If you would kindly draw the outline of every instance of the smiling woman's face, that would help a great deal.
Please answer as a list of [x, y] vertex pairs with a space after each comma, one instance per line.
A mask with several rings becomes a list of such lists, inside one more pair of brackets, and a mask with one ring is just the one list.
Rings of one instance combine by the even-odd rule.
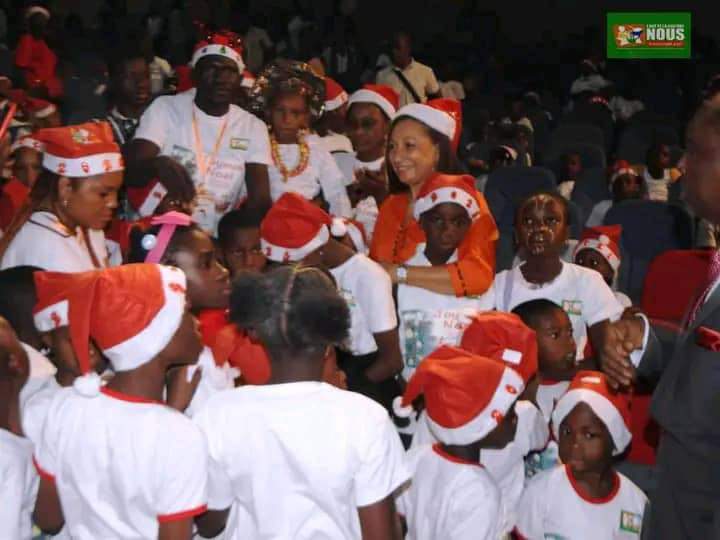
[[400, 121], [395, 124], [390, 134], [388, 146], [388, 156], [390, 163], [401, 182], [411, 188], [419, 188], [436, 170], [439, 158], [439, 149], [430, 136], [426, 127], [421, 122], [408, 118]]

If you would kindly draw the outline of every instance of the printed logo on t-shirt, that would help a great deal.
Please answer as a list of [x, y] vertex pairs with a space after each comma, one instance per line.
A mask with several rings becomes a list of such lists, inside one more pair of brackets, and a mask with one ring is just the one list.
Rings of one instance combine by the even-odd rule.
[[547, 540], [569, 540], [568, 538], [562, 535], [557, 534], [553, 533], [545, 533], [544, 535], [544, 539]]
[[563, 310], [570, 316], [581, 316], [582, 312], [582, 301], [578, 300], [562, 300], [562, 306]]
[[623, 531], [638, 534], [641, 532], [642, 524], [642, 515], [635, 513], [623, 510], [620, 517], [620, 529]]
[[194, 153], [192, 150], [178, 145], [173, 145], [170, 154], [170, 156], [183, 166], [191, 177], [195, 176], [197, 170], [197, 166]]
[[230, 148], [234, 150], [247, 150], [249, 146], [249, 139], [234, 137], [230, 139]]
[[430, 354], [438, 347], [443, 344], [456, 345], [469, 321], [469, 316], [473, 310], [469, 310], [468, 314], [462, 310], [408, 310], [400, 313], [403, 329], [401, 339], [406, 367], [411, 368], [417, 367], [421, 360]]

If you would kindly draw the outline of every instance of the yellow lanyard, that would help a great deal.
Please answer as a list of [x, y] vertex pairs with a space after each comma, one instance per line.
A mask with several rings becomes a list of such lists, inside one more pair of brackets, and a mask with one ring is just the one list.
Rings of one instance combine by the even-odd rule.
[[224, 119], [220, 132], [216, 140], [208, 161], [205, 161], [205, 157], [194, 108], [193, 107], [192, 119], [192, 123], [194, 139], [195, 155], [200, 177], [198, 182], [203, 186], [206, 182], [206, 177], [209, 166], [216, 164], [216, 157], [220, 147], [227, 125], [229, 114]]

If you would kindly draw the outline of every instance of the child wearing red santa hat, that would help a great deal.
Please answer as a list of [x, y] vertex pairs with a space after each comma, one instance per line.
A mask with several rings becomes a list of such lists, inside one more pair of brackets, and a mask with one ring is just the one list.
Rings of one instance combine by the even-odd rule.
[[[583, 232], [581, 238], [575, 249], [574, 262], [579, 265], [595, 270], [600, 273], [604, 280], [611, 288], [616, 289], [617, 285], [617, 280], [621, 262], [621, 253], [619, 245], [622, 233], [622, 225], [609, 225], [587, 228]], [[631, 307], [632, 303], [624, 293], [614, 290], [616, 298], [624, 308]]]
[[405, 516], [409, 538], [415, 540], [444, 538], [467, 539], [494, 539], [501, 536], [504, 511], [500, 492], [488, 471], [481, 465], [482, 456], [487, 449], [502, 449], [515, 438], [517, 419], [513, 406], [525, 387], [522, 375], [497, 360], [475, 355], [462, 349], [443, 346], [424, 359], [409, 382], [404, 394], [395, 408], [397, 414], [413, 414], [412, 404], [420, 395], [424, 396], [428, 424], [432, 433], [439, 442], [432, 446], [418, 447], [407, 456], [413, 472], [410, 486], [398, 498], [398, 511]]
[[[529, 328], [516, 315], [492, 311], [480, 313], [474, 316], [463, 334], [459, 347], [471, 353], [504, 362], [506, 366], [520, 373], [526, 385], [526, 389], [515, 404], [515, 411], [518, 419], [515, 437], [502, 449], [483, 449], [480, 461], [496, 482], [500, 490], [504, 509], [502, 529], [505, 533], [510, 532], [514, 523], [514, 512], [524, 486], [524, 458], [529, 452], [543, 448], [547, 443], [549, 436], [548, 427], [537, 408], [533, 403], [537, 366], [537, 346], [535, 332]], [[413, 437], [411, 448], [435, 442], [423, 412], [419, 418], [417, 431]]]
[[589, 540], [605, 540], [609, 538], [640, 538], [648, 500], [645, 494], [627, 478], [613, 469], [613, 457], [623, 452], [631, 441], [629, 396], [611, 391], [604, 373], [593, 371], [581, 371], [576, 375], [567, 392], [557, 404], [553, 416], [553, 433], [558, 441], [562, 465], [533, 477], [519, 503], [516, 532], [520, 538], [534, 539], [551, 538], [581, 538]]
[[[68, 535], [80, 538], [106, 538], [151, 537], [189, 539], [193, 532], [193, 518], [206, 510], [207, 453], [202, 434], [186, 417], [162, 403], [166, 376], [170, 367], [194, 364], [202, 349], [195, 319], [187, 309], [185, 275], [179, 269], [149, 264], [140, 264], [75, 274], [41, 273], [35, 276], [39, 286], [67, 292], [67, 298], [45, 309], [60, 323], [67, 321], [82, 375], [70, 387], [59, 391], [53, 399], [35, 455], [36, 466], [41, 478], [35, 520], [44, 531], [53, 533], [65, 525]], [[105, 387], [91, 369], [88, 348], [91, 339], [100, 348], [116, 373]]]
[[273, 206], [261, 224], [261, 246], [266, 259], [277, 264], [301, 263], [328, 269], [349, 306], [352, 318], [350, 336], [339, 355], [340, 366], [348, 373], [348, 388], [364, 393], [389, 408], [392, 399], [398, 391], [394, 377], [403, 366], [398, 341], [397, 320], [389, 277], [379, 265], [364, 255], [355, 252], [334, 236], [345, 237], [348, 229], [340, 219], [334, 218], [302, 197], [293, 193], [285, 193]]
[[40, 141], [30, 136], [24, 136], [14, 142], [10, 148], [10, 163], [6, 170], [9, 179], [2, 186], [0, 193], [0, 229], [6, 229], [19, 209], [23, 206], [42, 169], [42, 161], [44, 146]]

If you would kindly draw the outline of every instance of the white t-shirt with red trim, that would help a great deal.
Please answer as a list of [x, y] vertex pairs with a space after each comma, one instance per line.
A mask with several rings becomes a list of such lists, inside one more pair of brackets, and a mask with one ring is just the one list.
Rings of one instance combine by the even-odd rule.
[[406, 538], [410, 540], [495, 540], [500, 537], [502, 530], [501, 518], [503, 514], [500, 490], [482, 465], [460, 459], [447, 453], [438, 445], [420, 447], [410, 451], [407, 458], [409, 466], [413, 467], [411, 482], [398, 497], [397, 504], [398, 513], [405, 516], [408, 531]]
[[96, 397], [85, 397], [72, 388], [64, 388], [56, 393], [48, 411], [40, 442], [35, 451], [36, 466], [40, 475], [55, 481], [65, 519], [65, 530], [73, 539], [94, 540], [101, 538], [156, 538], [160, 523], [192, 517], [205, 511], [207, 499], [207, 450], [202, 434], [187, 417], [164, 404], [121, 394], [105, 388]]
[[[309, 200], [313, 199], [321, 194], [329, 206], [329, 212], [336, 216], [348, 218], [352, 217], [352, 210], [345, 186], [344, 176], [331, 155], [322, 145], [317, 137], [307, 137], [306, 141], [309, 148], [309, 158], [307, 166], [303, 172], [285, 180], [274, 162], [268, 167], [271, 197], [274, 203], [284, 192], [294, 192]], [[296, 144], [278, 144], [278, 150], [283, 164], [289, 170], [293, 170], [298, 164], [300, 160], [300, 146]]]
[[587, 341], [587, 328], [605, 320], [615, 321], [620, 318], [624, 310], [611, 289], [604, 281], [598, 272], [575, 264], [562, 261], [561, 273], [553, 281], [543, 284], [535, 284], [527, 281], [518, 267], [498, 273], [490, 292], [485, 294], [493, 294], [495, 306], [500, 311], [511, 311], [517, 306], [530, 300], [545, 299], [552, 301], [564, 309], [571, 321], [578, 354], [578, 359], [582, 359]]
[[193, 419], [207, 437], [209, 452], [209, 509], [218, 510], [235, 506], [226, 528], [226, 539], [300, 540], [362, 538], [357, 508], [382, 501], [408, 479], [401, 442], [386, 412], [381, 406], [362, 395], [342, 390], [320, 382], [298, 382], [292, 383], [241, 387], [214, 395]]
[[641, 535], [644, 515], [648, 500], [644, 493], [631, 481], [620, 473], [615, 472], [615, 486], [610, 495], [603, 499], [593, 499], [581, 492], [569, 469], [562, 465], [534, 477], [526, 488], [518, 507], [518, 515], [516, 530], [523, 538], [530, 540], [638, 540]]
[[[558, 400], [565, 394], [570, 383], [569, 381], [541, 381], [538, 387], [536, 395], [536, 401], [546, 425], [550, 426], [552, 413]], [[560, 462], [557, 442], [552, 438], [551, 432], [549, 438], [545, 447], [528, 455], [525, 461], [525, 474], [527, 478], [532, 477], [541, 472], [552, 469], [557, 466]]]
[[32, 464], [33, 446], [31, 441], [0, 428], [0, 538], [18, 540], [29, 540], [33, 537], [32, 528], [32, 514], [38, 489], [39, 479]]
[[[160, 148], [160, 154], [173, 157], [188, 170], [196, 186], [215, 206], [203, 203], [206, 199], [202, 197], [193, 217], [205, 230], [214, 231], [220, 218], [247, 197], [246, 174], [246, 163], [270, 165], [271, 161], [270, 145], [267, 127], [261, 120], [235, 105], [230, 105], [229, 111], [222, 117], [209, 116], [194, 104], [196, 90], [192, 89], [174, 96], [162, 96], [155, 99], [142, 116], [134, 138], [146, 140], [153, 143]], [[206, 174], [202, 178], [196, 153], [202, 153], [201, 163], [206, 162]], [[200, 144], [196, 143], [193, 127], [193, 114], [197, 124]], [[222, 131], [222, 139], [218, 140]]]
[[[73, 232], [63, 225], [55, 215], [49, 212], [39, 211], [33, 213], [28, 220], [20, 229], [9, 245], [0, 262], [0, 270], [23, 265], [35, 266], [47, 271], [78, 272], [96, 270], [86, 242], [85, 236], [79, 229]], [[88, 230], [88, 239], [99, 264], [103, 267], [109, 266], [108, 255], [103, 230]]]
[[366, 355], [378, 350], [373, 334], [382, 333], [395, 329], [398, 324], [392, 292], [392, 284], [389, 276], [380, 265], [362, 254], [356, 254], [339, 266], [330, 270], [341, 294], [348, 304], [351, 316], [351, 324], [349, 339], [345, 348], [354, 355]]
[[[425, 289], [403, 284], [399, 284], [397, 289], [398, 309], [400, 324], [400, 344], [404, 361], [403, 376], [407, 381], [411, 377], [420, 361], [441, 345], [455, 346], [459, 344], [462, 334], [470, 321], [470, 317], [478, 312], [493, 309], [493, 295], [488, 295], [459, 297], [438, 293]], [[425, 243], [418, 245], [416, 252], [405, 264], [410, 266], [432, 267], [425, 254]], [[457, 251], [448, 259], [447, 264], [456, 262], [458, 258]]]
[[[502, 449], [482, 449], [480, 461], [496, 483], [500, 490], [505, 513], [502, 517], [501, 528], [505, 534], [511, 531], [515, 521], [514, 512], [525, 485], [525, 474], [524, 459], [530, 452], [544, 448], [550, 436], [549, 429], [540, 412], [535, 405], [528, 401], [521, 400], [516, 402], [515, 408], [518, 419], [515, 439]], [[411, 449], [425, 446], [438, 442], [430, 431], [425, 410], [418, 419], [417, 426], [411, 445]]]
[[[370, 245], [379, 213], [379, 209], [376, 200], [372, 197], [367, 197], [361, 200], [353, 210], [353, 217], [364, 226], [366, 233], [368, 246]], [[355, 155], [353, 166], [353, 173], [363, 169], [373, 172], [376, 172], [382, 169], [384, 162], [384, 156], [371, 162], [366, 162], [359, 160]]]

